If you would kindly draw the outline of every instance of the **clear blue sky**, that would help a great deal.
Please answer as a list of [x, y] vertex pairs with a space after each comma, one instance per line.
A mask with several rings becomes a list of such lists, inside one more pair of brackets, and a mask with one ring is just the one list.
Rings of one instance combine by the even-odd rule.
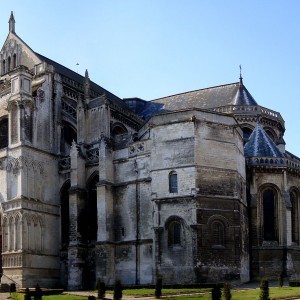
[[286, 149], [300, 157], [299, 119], [300, 105], [300, 57], [300, 1], [295, 0], [283, 1], [271, 0], [231, 1], [211, 0], [115, 0], [58, 0], [12, 0], [0, 2], [0, 43], [3, 44], [8, 32], [8, 21], [11, 10], [15, 12], [16, 32], [33, 50], [58, 62], [82, 74], [88, 68], [91, 80], [122, 98], [136, 96], [148, 100], [187, 91], [239, 81], [239, 64], [243, 67], [244, 84], [259, 104], [281, 113], [286, 122]]

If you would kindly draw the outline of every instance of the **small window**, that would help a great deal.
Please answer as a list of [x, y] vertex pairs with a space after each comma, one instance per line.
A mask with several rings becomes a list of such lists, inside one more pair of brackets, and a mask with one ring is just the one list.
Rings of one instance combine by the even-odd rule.
[[225, 233], [224, 226], [222, 222], [218, 221], [214, 221], [212, 224], [212, 244], [215, 245], [225, 245], [225, 238], [224, 240]]
[[181, 225], [179, 221], [174, 221], [170, 223], [168, 229], [168, 245], [171, 246], [177, 245], [181, 245]]
[[178, 186], [177, 173], [174, 171], [172, 171], [169, 175], [169, 192], [172, 193], [178, 193]]

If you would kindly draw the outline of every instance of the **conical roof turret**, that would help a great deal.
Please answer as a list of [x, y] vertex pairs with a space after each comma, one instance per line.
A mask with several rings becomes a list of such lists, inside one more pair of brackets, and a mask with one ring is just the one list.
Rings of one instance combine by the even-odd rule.
[[249, 141], [245, 144], [244, 149], [244, 153], [245, 157], [284, 157], [283, 153], [281, 152], [271, 138], [259, 124], [257, 124], [254, 130], [250, 136]]

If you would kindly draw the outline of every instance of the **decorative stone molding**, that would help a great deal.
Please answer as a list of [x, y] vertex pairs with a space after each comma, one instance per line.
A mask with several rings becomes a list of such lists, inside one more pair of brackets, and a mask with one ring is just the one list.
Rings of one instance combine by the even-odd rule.
[[34, 170], [35, 173], [40, 173], [38, 174], [43, 175], [44, 173], [44, 163], [32, 159], [28, 157], [22, 156], [16, 158], [9, 159], [6, 167], [6, 171], [15, 173], [19, 170], [25, 168]]
[[143, 142], [137, 142], [137, 143], [130, 145], [128, 149], [129, 149], [129, 156], [132, 156], [141, 154], [145, 152], [145, 143]]

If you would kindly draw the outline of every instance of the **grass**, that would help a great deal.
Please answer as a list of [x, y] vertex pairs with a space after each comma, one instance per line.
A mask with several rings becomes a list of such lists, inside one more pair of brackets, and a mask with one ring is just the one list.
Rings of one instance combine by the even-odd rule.
[[[189, 289], [163, 289], [162, 292], [163, 298], [167, 300], [181, 300], [190, 299], [211, 300], [211, 295], [210, 293], [202, 295], [198, 294], [193, 296], [192, 293], [198, 293], [210, 291], [210, 289], [196, 289], [191, 288]], [[287, 297], [300, 296], [300, 287], [285, 287], [281, 288], [270, 288], [270, 299], [280, 299]], [[257, 289], [239, 290], [232, 290], [232, 300], [259, 300], [260, 289], [258, 287]], [[134, 297], [153, 296], [154, 300], [154, 289], [146, 289], [131, 289], [123, 290], [123, 295], [130, 295]], [[43, 300], [86, 300], [88, 297], [61, 294], [59, 295], [47, 295], [43, 296]], [[12, 293], [12, 300], [24, 300], [24, 294], [16, 293]], [[175, 296], [177, 297], [172, 296], [175, 294], [190, 294], [192, 295]], [[106, 292], [110, 294], [114, 292], [110, 291]]]

